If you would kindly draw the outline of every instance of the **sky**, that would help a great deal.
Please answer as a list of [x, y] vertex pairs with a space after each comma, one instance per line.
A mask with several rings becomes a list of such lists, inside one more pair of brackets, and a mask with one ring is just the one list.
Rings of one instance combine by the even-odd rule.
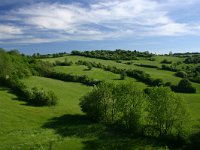
[[38, 52], [42, 54], [60, 52], [69, 52], [72, 50], [101, 50], [99, 49], [110, 50], [121, 49], [132, 50], [149, 51], [153, 53], [169, 53], [171, 50], [173, 53], [180, 52], [200, 52], [200, 0], [0, 0], [0, 47], [8, 50], [17, 49], [26, 54], [30, 54]]

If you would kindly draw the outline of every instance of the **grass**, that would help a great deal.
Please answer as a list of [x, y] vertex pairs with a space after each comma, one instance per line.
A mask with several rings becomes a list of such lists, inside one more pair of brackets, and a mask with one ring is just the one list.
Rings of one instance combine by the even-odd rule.
[[[119, 67], [117, 68], [134, 69], [142, 70], [151, 75], [151, 77], [155, 79], [159, 78], [163, 80], [165, 82], [170, 82], [175, 85], [176, 84], [182, 79], [176, 76], [175, 77], [174, 72], [156, 69], [157, 68], [150, 68], [135, 66], [134, 63], [137, 63], [148, 64], [160, 66], [160, 62], [164, 59], [171, 60], [169, 61], [177, 62], [183, 60], [183, 58], [174, 57], [170, 56], [158, 56], [156, 57], [156, 61], [150, 61], [142, 59], [138, 60], [133, 60], [134, 64], [130, 65], [123, 64], [127, 61], [123, 61], [123, 63], [118, 63], [116, 61], [110, 60], [104, 60], [98, 59], [79, 56], [73, 56], [67, 55], [69, 56], [57, 58], [53, 58], [43, 59], [47, 61], [53, 62], [56, 60], [64, 61], [65, 57], [66, 58], [71, 61], [75, 62], [79, 60], [82, 60], [94, 62], [99, 62], [105, 65], [109, 65]], [[90, 71], [85, 71], [83, 70], [88, 67], [83, 66], [78, 66], [72, 65], [74, 66], [63, 67], [57, 66], [59, 67], [55, 67], [56, 71], [67, 72], [65, 73], [81, 74], [85, 74], [93, 78], [102, 79], [104, 79], [108, 81], [111, 81], [116, 78], [119, 78], [119, 76], [115, 74], [108, 72], [103, 71], [102, 69], [98, 69], [94, 68]], [[191, 117], [193, 121], [193, 126], [194, 126], [200, 122], [194, 120], [200, 120], [200, 115], [199, 117], [200, 111], [200, 84], [196, 83], [192, 83], [195, 88], [197, 89], [197, 93], [195, 94], [180, 94], [185, 100], [189, 107], [189, 110], [191, 114]], [[147, 87], [143, 84], [139, 84], [142, 82], [138, 82], [133, 79], [136, 85], [138, 85], [142, 87]], [[129, 81], [129, 78], [125, 80]]]
[[[54, 107], [37, 107], [26, 105], [28, 104], [20, 100], [7, 89], [0, 87], [0, 149], [4, 150], [11, 149], [25, 150], [36, 149], [42, 149], [63, 150], [67, 149], [74, 150], [84, 149], [86, 150], [103, 149], [107, 150], [114, 149], [121, 149], [125, 150], [136, 149], [144, 149], [148, 150], [161, 149], [166, 149], [165, 143], [160, 142], [155, 139], [133, 137], [127, 133], [122, 134], [122, 133], [99, 124], [96, 124], [88, 120], [86, 116], [82, 112], [79, 106], [79, 98], [92, 89], [92, 87], [86, 86], [79, 83], [66, 82], [40, 77], [34, 77], [36, 76], [21, 80], [30, 88], [34, 87], [34, 86], [54, 91], [60, 100], [58, 104]], [[128, 77], [124, 80], [119, 80], [120, 76], [117, 74], [101, 70], [103, 69], [92, 68], [92, 70], [87, 70], [86, 66], [80, 66], [75, 65], [71, 66], [59, 66], [55, 67], [55, 71], [81, 75], [85, 74], [91, 78], [117, 83], [122, 82], [133, 82], [138, 86], [145, 88], [146, 85], [133, 79]], [[160, 70], [152, 68], [139, 67], [134, 65], [128, 65], [109, 60], [103, 60], [78, 56], [65, 56], [70, 60], [74, 62], [80, 60], [92, 61], [99, 62], [105, 65], [118, 66], [116, 67], [128, 69], [129, 68], [142, 70], [150, 74], [154, 78], [160, 78], [167, 82], [169, 81], [175, 84], [182, 78], [175, 77], [173, 72]], [[185, 100], [189, 108], [189, 111], [191, 115], [191, 121], [190, 123], [193, 127], [194, 132], [199, 131], [200, 113], [200, 84], [192, 83], [197, 89], [197, 94], [180, 94]], [[160, 66], [160, 61], [166, 58], [167, 60], [180, 61], [182, 58], [163, 56], [157, 56], [156, 61], [138, 60], [134, 60], [134, 63], [140, 63]], [[53, 62], [56, 60], [64, 61], [65, 57], [55, 58], [44, 59], [47, 61]], [[195, 136], [199, 136], [198, 132]]]
[[103, 71], [102, 69], [94, 68], [93, 66], [92, 70], [87, 70], [87, 67], [83, 65], [74, 65], [72, 66], [58, 66], [54, 67], [55, 71], [66, 73], [70, 73], [76, 75], [86, 75], [90, 78], [101, 80], [103, 80], [109, 82], [119, 83], [124, 82], [132, 82], [137, 86], [141, 86], [139, 87], [144, 88], [147, 86], [143, 83], [139, 82], [133, 78], [126, 77], [125, 80], [120, 80], [120, 76], [119, 74], [115, 74], [111, 72], [107, 71]]
[[146, 149], [148, 150], [153, 149], [165, 149], [164, 145], [160, 144], [154, 140], [143, 139], [123, 136], [115, 131], [104, 126], [89, 121], [81, 111], [78, 105], [80, 97], [90, 90], [91, 88], [78, 83], [64, 82], [41, 77], [31, 77], [22, 81], [30, 88], [36, 85], [45, 89], [46, 90], [54, 90], [55, 94], [60, 98], [59, 104], [54, 107], [36, 107], [27, 105], [24, 101], [18, 101], [17, 97], [9, 92], [9, 90], [4, 88], [0, 88], [0, 103], [1, 101], [0, 110], [0, 148], [1, 150], [8, 149], [47, 149], [60, 150], [71, 149], [69, 150], [78, 149], [86, 149], [90, 150], [97, 149]]
[[[40, 77], [32, 77], [23, 81], [30, 87], [37, 85], [37, 87], [42, 87], [48, 90], [54, 90], [56, 94], [60, 100], [58, 106], [52, 107], [35, 107], [26, 105], [26, 103], [21, 101], [17, 101], [17, 97], [10, 93], [7, 89], [1, 88], [0, 93], [1, 97], [0, 98], [1, 105], [0, 106], [0, 121], [1, 119], [0, 126], [0, 149], [28, 149], [33, 148], [38, 149], [42, 147], [48, 147], [50, 141], [62, 141], [62, 136], [55, 134], [53, 129], [44, 128], [42, 127], [49, 119], [67, 114], [76, 114], [83, 115], [78, 104], [79, 102], [79, 98], [91, 89], [78, 83], [66, 83], [59, 81], [54, 80]], [[66, 142], [66, 144], [73, 145], [74, 141], [78, 140], [81, 144], [81, 140], [74, 138], [69, 138]], [[80, 148], [83, 145], [79, 144]]]
[[[178, 61], [182, 60], [182, 58], [165, 56], [160, 56], [156, 57], [156, 61], [150, 61], [142, 59], [140, 60], [133, 60], [134, 63], [131, 65], [127, 65], [123, 63], [117, 63], [116, 61], [110, 60], [103, 60], [99, 59], [91, 58], [80, 56], [72, 56], [68, 55], [68, 56], [56, 58], [51, 58], [43, 59], [43, 60], [51, 62], [55, 62], [57, 60], [64, 61], [65, 58], [73, 62], [77, 62], [78, 60], [82, 60], [94, 62], [101, 63], [105, 65], [109, 65], [119, 67], [117, 68], [132, 69], [136, 69], [144, 71], [149, 74], [151, 75], [151, 77], [155, 79], [160, 78], [165, 82], [171, 81], [170, 82], [174, 83], [172, 84], [177, 84], [181, 78], [174, 76], [174, 72], [169, 71], [161, 70], [154, 68], [150, 68], [135, 66], [134, 64], [142, 63], [143, 64], [150, 64], [159, 66], [161, 65], [160, 62], [161, 61], [166, 58], [166, 59], [171, 60]], [[122, 61], [125, 62], [127, 61]]]

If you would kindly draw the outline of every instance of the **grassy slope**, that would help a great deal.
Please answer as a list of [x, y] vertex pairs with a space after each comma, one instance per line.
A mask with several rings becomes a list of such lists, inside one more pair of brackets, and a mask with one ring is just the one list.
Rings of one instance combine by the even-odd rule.
[[[174, 76], [174, 72], [161, 70], [153, 68], [140, 67], [133, 65], [136, 63], [149, 64], [154, 65], [161, 66], [160, 62], [164, 59], [170, 60], [174, 62], [180, 61], [184, 59], [182, 58], [167, 56], [158, 56], [156, 57], [156, 61], [140, 60], [133, 60], [134, 63], [131, 65], [127, 65], [123, 63], [118, 63], [114, 61], [110, 60], [104, 60], [79, 56], [70, 56], [69, 54], [69, 56], [57, 58], [53, 58], [43, 59], [50, 62], [54, 62], [56, 60], [64, 61], [65, 58], [68, 58], [68, 60], [75, 62], [79, 60], [93, 61], [103, 63], [101, 64], [107, 65], [116, 66], [120, 68], [133, 69], [137, 69], [142, 70], [151, 75], [151, 77], [156, 78], [154, 79], [159, 78], [163, 79], [164, 82], [170, 82], [173, 84], [177, 84], [181, 79], [181, 78]], [[191, 116], [192, 120], [200, 120], [200, 115], [199, 117], [200, 111], [200, 84], [194, 83], [192, 83], [194, 87], [198, 88], [197, 89], [197, 93], [195, 94], [180, 94], [186, 101], [189, 106], [189, 111], [191, 112]], [[83, 68], [85, 67], [81, 66], [77, 67], [73, 66], [69, 66], [71, 67], [56, 67], [56, 70], [59, 71], [77, 74], [83, 74], [85, 73]], [[108, 73], [101, 73], [98, 75], [94, 75], [95, 73], [93, 72], [102, 72], [98, 70], [100, 69], [94, 69], [93, 67], [93, 71], [87, 73], [87, 75], [88, 75], [95, 78], [100, 78], [111, 79], [113, 75]], [[136, 82], [137, 85], [140, 82]], [[125, 62], [127, 61], [122, 61]], [[143, 86], [144, 88], [144, 83]]]
[[[31, 87], [35, 85], [42, 87], [49, 90], [54, 90], [56, 94], [60, 99], [58, 106], [52, 107], [38, 107], [28, 106], [23, 102], [17, 101], [15, 95], [8, 93], [8, 90], [1, 88], [0, 91], [0, 121], [1, 119], [0, 126], [0, 149], [11, 149], [9, 148], [18, 149], [23, 149], [36, 148], [36, 149], [44, 144], [48, 145], [51, 140], [55, 141], [59, 141], [63, 139], [58, 135], [54, 133], [56, 132], [50, 128], [43, 128], [44, 124], [49, 120], [55, 117], [59, 117], [68, 114], [74, 115], [77, 114], [82, 114], [79, 105], [78, 107], [79, 98], [87, 92], [90, 88], [82, 85], [78, 83], [66, 83], [59, 81], [38, 77], [34, 77], [24, 80], [27, 85]], [[72, 145], [73, 148], [79, 148], [83, 146], [80, 139], [71, 137], [73, 138], [66, 139], [64, 143], [68, 145], [68, 146]]]
[[[65, 58], [68, 58], [68, 60], [75, 62], [79, 60], [84, 60], [93, 62], [99, 62], [105, 65], [109, 65], [119, 67], [117, 68], [133, 69], [137, 69], [145, 71], [145, 72], [150, 74], [152, 78], [156, 78], [155, 79], [159, 78], [163, 79], [164, 82], [168, 82], [169, 81], [175, 84], [179, 82], [180, 78], [174, 76], [174, 72], [166, 71], [163, 70], [159, 70], [155, 68], [148, 68], [136, 66], [134, 64], [142, 63], [145, 64], [149, 64], [160, 65], [160, 61], [167, 57], [168, 56], [159, 56], [155, 59], [158, 60], [154, 62], [145, 60], [134, 60], [132, 65], [127, 65], [123, 63], [116, 63], [115, 61], [109, 60], [104, 60], [92, 58], [85, 57], [79, 56], [70, 56], [69, 54], [69, 56], [57, 58], [53, 58], [43, 59], [50, 62], [55, 62], [57, 60], [64, 61]], [[175, 58], [177, 57], [173, 58], [177, 61], [179, 61], [180, 58]], [[170, 57], [172, 59], [167, 59], [169, 60], [173, 59]]]
[[86, 75], [91, 78], [95, 79], [102, 80], [110, 82], [118, 83], [123, 82], [134, 82], [134, 84], [143, 88], [147, 86], [144, 83], [138, 82], [133, 78], [126, 77], [125, 80], [120, 80], [120, 76], [119, 74], [115, 74], [111, 72], [107, 71], [103, 71], [102, 69], [94, 68], [93, 66], [92, 70], [87, 70], [87, 67], [82, 65], [78, 66], [79, 65], [75, 65], [71, 66], [57, 66], [53, 69], [55, 69], [55, 71], [66, 73], [69, 73], [77, 75]]
[[[24, 102], [16, 101], [17, 98], [12, 94], [9, 93], [7, 89], [1, 88], [0, 89], [0, 149], [28, 149], [32, 148], [39, 149], [38, 147], [46, 149], [50, 144], [53, 140], [53, 149], [103, 149], [124, 149], [125, 147], [128, 149], [161, 149], [166, 146], [156, 146], [157, 144], [152, 141], [141, 139], [130, 139], [123, 137], [119, 137], [117, 133], [109, 132], [102, 127], [88, 122], [86, 118], [83, 116], [79, 106], [78, 107], [79, 98], [90, 90], [91, 88], [78, 83], [65, 82], [39, 77], [31, 77], [31, 78], [23, 80], [29, 87], [37, 86], [38, 87], [42, 87], [47, 90], [53, 90], [60, 99], [60, 101], [58, 105], [54, 107], [39, 107], [27, 106]], [[155, 78], [159, 77], [171, 82], [177, 82], [181, 78], [174, 77], [172, 72], [140, 67], [132, 65], [119, 64], [114, 61], [110, 61], [74, 56], [67, 56], [69, 60], [75, 61], [79, 60], [83, 60], [100, 62], [106, 65], [111, 65], [124, 68], [137, 68], [145, 71], [151, 74]], [[85, 66], [72, 66], [68, 67], [56, 67], [57, 71], [60, 71], [77, 74], [86, 74], [92, 78], [103, 79], [116, 82], [122, 82], [119, 80], [115, 80], [120, 76], [115, 74], [94, 68], [90, 71], [84, 71]], [[194, 84], [198, 90], [198, 94], [181, 94], [187, 101], [194, 125], [199, 124], [198, 120], [200, 120], [200, 88], [199, 84]], [[146, 60], [140, 60], [136, 63], [145, 63]], [[126, 81], [131, 82], [136, 80], [127, 78]], [[159, 61], [164, 59], [161, 57], [155, 64], [159, 65]], [[52, 62], [56, 59], [46, 59]], [[55, 58], [60, 60], [65, 58]], [[141, 83], [135, 82], [139, 84]]]
[[158, 149], [164, 149], [166, 146], [157, 146], [156, 142], [149, 139], [131, 139], [112, 131], [108, 131], [105, 127], [89, 122], [79, 109], [78, 105], [80, 96], [90, 90], [90, 87], [84, 86], [78, 83], [67, 83], [60, 81], [39, 77], [32, 77], [27, 79], [23, 80], [30, 88], [36, 85], [38, 87], [42, 87], [47, 90], [53, 90], [60, 99], [58, 106], [52, 107], [35, 107], [26, 105], [26, 103], [16, 100], [16, 96], [8, 92], [8, 90], [0, 87], [0, 103], [1, 101], [0, 110], [0, 142], [0, 149], [17, 149], [21, 150], [36, 149], [48, 149], [52, 143], [52, 150], [79, 149], [125, 149], [145, 149], [149, 150]]

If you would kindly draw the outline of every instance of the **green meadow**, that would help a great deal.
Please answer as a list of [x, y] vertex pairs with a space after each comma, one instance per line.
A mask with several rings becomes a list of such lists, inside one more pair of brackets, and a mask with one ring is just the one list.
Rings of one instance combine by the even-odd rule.
[[[29, 88], [36, 87], [52, 91], [56, 94], [59, 99], [58, 105], [49, 107], [48, 106], [40, 107], [32, 106], [21, 100], [8, 89], [9, 88], [0, 87], [0, 150], [36, 150], [40, 149], [51, 150], [76, 150], [83, 149], [87, 150], [102, 149], [120, 149], [124, 150], [135, 149], [139, 150], [144, 149], [148, 150], [161, 149], [166, 150], [168, 148], [167, 144], [151, 138], [130, 137], [117, 132], [103, 125], [91, 122], [81, 110], [80, 105], [79, 107], [80, 98], [93, 89], [91, 86], [87, 86], [80, 83], [70, 82], [65, 82], [58, 80], [36, 76], [31, 76], [20, 80]], [[175, 76], [174, 72], [161, 70], [156, 68], [149, 68], [136, 66], [135, 64], [143, 64], [154, 65], [160, 68], [161, 66], [160, 62], [165, 58], [174, 62], [182, 61], [183, 58], [168, 56], [155, 56], [155, 61], [149, 61], [145, 59], [133, 60], [131, 65], [124, 64], [128, 61], [122, 61], [122, 63], [118, 63], [113, 60], [106, 60], [77, 56], [65, 55], [67, 56], [56, 58], [46, 58], [41, 60], [52, 63], [58, 60], [63, 62], [66, 58], [74, 63], [81, 60], [100, 63], [126, 69], [136, 69], [144, 71], [149, 74], [155, 79], [159, 78], [166, 82], [170, 82], [175, 85], [182, 79]], [[54, 71], [59, 72], [76, 75], [85, 75], [91, 78], [114, 83], [131, 82], [135, 85], [143, 89], [147, 87], [147, 85], [134, 79], [126, 76], [125, 80], [120, 80], [120, 75], [94, 67], [90, 70], [87, 69], [87, 66], [74, 64], [70, 66], [55, 66]], [[193, 94], [185, 94], [179, 93], [184, 99], [188, 107], [190, 114], [190, 126], [191, 124], [190, 134], [196, 133], [199, 129], [200, 119], [200, 84], [196, 83], [191, 84], [197, 89], [197, 93]]]

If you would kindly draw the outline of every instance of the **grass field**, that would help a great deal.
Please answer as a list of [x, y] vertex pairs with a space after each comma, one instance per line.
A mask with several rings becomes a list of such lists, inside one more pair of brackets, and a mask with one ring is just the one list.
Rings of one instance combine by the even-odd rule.
[[[158, 56], [156, 57], [156, 61], [151, 61], [142, 59], [138, 60], [133, 60], [134, 64], [130, 65], [127, 65], [123, 63], [117, 63], [116, 61], [110, 60], [104, 60], [98, 59], [79, 56], [69, 56], [71, 55], [63, 57], [57, 58], [52, 58], [44, 59], [45, 61], [54, 62], [57, 60], [62, 61], [66, 58], [71, 61], [76, 62], [79, 60], [83, 60], [93, 62], [99, 62], [105, 65], [109, 65], [118, 67], [119, 68], [132, 69], [136, 69], [144, 71], [149, 74], [151, 75], [151, 77], [155, 79], [160, 78], [165, 82], [170, 82], [175, 85], [176, 84], [182, 79], [176, 76], [175, 77], [174, 72], [162, 70], [154, 68], [150, 68], [135, 66], [134, 63], [157, 65], [159, 68], [161, 60], [166, 59], [175, 62], [177, 62], [183, 60], [183, 58], [174, 57], [170, 56]], [[94, 68], [93, 67], [91, 71], [86, 71], [84, 70], [88, 67], [80, 65], [82, 66], [72, 65], [74, 66], [59, 66], [55, 67], [55, 71], [81, 75], [82, 74], [88, 75], [88, 76], [93, 78], [100, 79], [108, 81], [111, 81], [119, 78], [119, 75], [106, 71], [104, 71], [101, 69]], [[195, 94], [180, 94], [185, 100], [189, 107], [189, 110], [191, 114], [192, 122], [193, 126], [196, 126], [196, 124], [199, 124], [200, 116], [199, 117], [200, 111], [200, 84], [196, 83], [192, 83], [195, 88], [197, 89], [197, 93]], [[130, 80], [130, 77], [125, 80], [128, 82], [132, 82], [132, 80], [137, 85], [145, 89], [146, 85], [140, 82], [138, 82], [134, 79]], [[121, 62], [125, 62], [127, 61], [123, 61]], [[122, 81], [117, 81], [120, 82]]]
[[[67, 114], [70, 115], [83, 115], [78, 104], [80, 97], [91, 89], [78, 83], [63, 83], [65, 82], [39, 77], [32, 77], [23, 81], [30, 87], [37, 85], [37, 87], [42, 87], [47, 90], [53, 90], [59, 98], [60, 100], [58, 105], [54, 107], [35, 107], [26, 105], [26, 102], [18, 101], [17, 98], [6, 89], [2, 88], [0, 90], [0, 99], [1, 103], [0, 108], [0, 128], [0, 149], [28, 149], [33, 148], [37, 149], [48, 146], [50, 141], [61, 141], [64, 139], [60, 135], [55, 133], [54, 129], [42, 127], [49, 121], [54, 118], [58, 118]], [[67, 138], [64, 143], [67, 144], [70, 149], [70, 145], [73, 145], [73, 148], [76, 149], [76, 147], [82, 147], [81, 140], [71, 137], [73, 138]]]
[[111, 72], [96, 68], [92, 68], [92, 70], [87, 70], [87, 67], [83, 65], [74, 65], [72, 66], [58, 66], [54, 67], [55, 71], [59, 72], [68, 73], [76, 75], [86, 75], [90, 78], [101, 80], [109, 82], [119, 83], [124, 82], [132, 82], [137, 86], [141, 86], [139, 87], [144, 88], [147, 86], [143, 83], [139, 82], [133, 78], [126, 77], [125, 80], [120, 80], [120, 76], [119, 74], [115, 74]]
[[[175, 76], [174, 77], [174, 72], [169, 71], [161, 70], [154, 68], [149, 68], [136, 66], [133, 64], [148, 64], [155, 65], [160, 67], [160, 61], [168, 57], [166, 56], [158, 56], [158, 58], [156, 58], [156, 61], [151, 61], [140, 59], [142, 60], [133, 60], [134, 63], [130, 65], [129, 65], [122, 63], [117, 63], [116, 61], [110, 60], [104, 60], [92, 58], [85, 57], [79, 56], [69, 56], [71, 55], [63, 57], [57, 58], [52, 58], [44, 59], [45, 61], [54, 62], [57, 60], [61, 61], [65, 61], [64, 60], [66, 57], [69, 61], [76, 62], [79, 60], [83, 60], [93, 62], [101, 63], [104, 65], [108, 65], [115, 66], [119, 68], [130, 69], [136, 69], [144, 71], [149, 74], [150, 74], [152, 78], [156, 79], [159, 78], [163, 79], [164, 82], [168, 82], [169, 81], [173, 83], [173, 84], [177, 84], [179, 81], [181, 79]], [[178, 61], [182, 60], [182, 58], [174, 57], [169, 57], [168, 55], [169, 59], [168, 60]], [[121, 62], [125, 62], [127, 61], [123, 61]]]
[[[134, 65], [135, 64], [129, 65], [127, 65], [122, 63], [118, 63], [114, 61], [110, 60], [104, 60], [92, 58], [77, 56], [70, 56], [69, 54], [69, 56], [57, 58], [52, 58], [44, 59], [45, 61], [54, 62], [57, 60], [64, 61], [65, 57], [66, 58], [71, 61], [76, 62], [79, 60], [84, 60], [94, 62], [99, 62], [105, 65], [109, 65], [119, 67], [117, 68], [132, 69], [136, 69], [144, 71], [149, 74], [150, 74], [152, 78], [156, 79], [159, 78], [163, 80], [165, 82], [170, 82], [175, 85], [176, 84], [182, 79], [180, 78], [175, 76], [174, 73], [174, 72], [169, 71], [161, 70], [154, 68], [139, 67]], [[78, 74], [85, 74], [91, 77], [99, 79], [111, 80], [115, 78], [118, 79], [119, 77], [120, 76], [109, 72], [102, 71], [102, 69], [99, 69], [93, 68], [92, 71], [85, 71], [83, 70], [87, 68], [86, 67], [73, 65], [74, 66], [63, 67], [57, 66], [59, 67], [55, 67], [56, 71], [69, 73]], [[187, 101], [194, 100], [200, 100], [200, 84], [196, 83], [192, 83], [195, 88], [197, 89], [197, 93], [195, 94], [183, 94], [183, 96]], [[157, 58], [156, 56], [156, 61], [154, 61], [153, 62], [158, 64], [164, 59], [175, 61], [179, 61], [183, 59], [182, 58], [167, 56], [158, 56]], [[142, 63], [145, 61], [151, 62], [153, 61], [144, 60], [134, 60], [138, 63]], [[141, 82], [136, 82], [136, 84], [140, 83]], [[130, 78], [126, 79], [129, 80], [129, 79]]]
[[1, 124], [0, 133], [0, 149], [16, 149], [20, 150], [39, 149], [51, 149], [55, 150], [78, 149], [125, 149], [146, 149], [151, 150], [156, 149], [165, 149], [165, 145], [158, 145], [155, 140], [125, 137], [101, 125], [95, 124], [89, 121], [82, 113], [78, 104], [79, 102], [79, 98], [92, 88], [76, 83], [70, 83], [39, 77], [32, 77], [22, 81], [30, 88], [36, 85], [47, 90], [53, 90], [59, 98], [60, 100], [58, 105], [54, 107], [35, 107], [27, 105], [26, 102], [18, 101], [16, 96], [12, 94], [6, 88], [0, 88], [1, 101], [0, 110], [0, 126]]
[[[161, 149], [167, 149], [166, 145], [157, 141], [154, 139], [129, 137], [126, 133], [123, 135], [114, 130], [113, 130], [108, 127], [90, 122], [82, 112], [79, 106], [79, 99], [85, 94], [93, 88], [82, 84], [70, 82], [65, 82], [42, 77], [33, 76], [33, 77], [21, 80], [30, 88], [35, 86], [47, 90], [53, 90], [59, 99], [58, 105], [51, 107], [38, 107], [27, 105], [25, 102], [21, 101], [6, 88], [0, 87], [0, 150], [8, 150], [12, 149], [23, 150], [37, 149], [46, 150], [50, 149], [55, 150], [76, 150], [83, 149], [87, 150], [102, 149], [120, 149], [124, 150], [135, 149], [144, 149], [148, 150]], [[128, 77], [124, 80], [119, 80], [120, 76], [116, 74], [96, 68], [92, 68], [92, 70], [87, 70], [87, 67], [82, 65], [73, 65], [71, 66], [58, 66], [54, 68], [57, 72], [71, 73], [77, 75], [86, 75], [91, 78], [117, 83], [122, 82], [132, 82], [137, 86], [143, 88], [147, 87], [146, 85], [133, 79]], [[142, 70], [149, 74], [154, 78], [161, 78], [166, 82], [170, 81], [174, 84], [178, 83], [181, 78], [175, 77], [173, 72], [149, 68], [135, 66], [134, 64], [128, 65], [110, 60], [103, 60], [78, 56], [65, 56], [70, 60], [74, 62], [81, 60], [100, 62], [105, 65], [109, 65], [127, 69], [129, 68]], [[185, 100], [188, 106], [191, 118], [190, 122], [193, 132], [199, 131], [200, 117], [200, 84], [192, 83], [197, 89], [197, 94], [180, 94]], [[160, 61], [166, 58], [167, 60], [180, 61], [182, 58], [162, 56], [157, 56], [156, 61], [140, 60], [134, 60], [133, 63], [138, 63], [156, 65], [160, 67]], [[50, 58], [44, 60], [46, 61], [53, 62], [56, 60], [64, 61], [65, 57], [58, 58]]]

